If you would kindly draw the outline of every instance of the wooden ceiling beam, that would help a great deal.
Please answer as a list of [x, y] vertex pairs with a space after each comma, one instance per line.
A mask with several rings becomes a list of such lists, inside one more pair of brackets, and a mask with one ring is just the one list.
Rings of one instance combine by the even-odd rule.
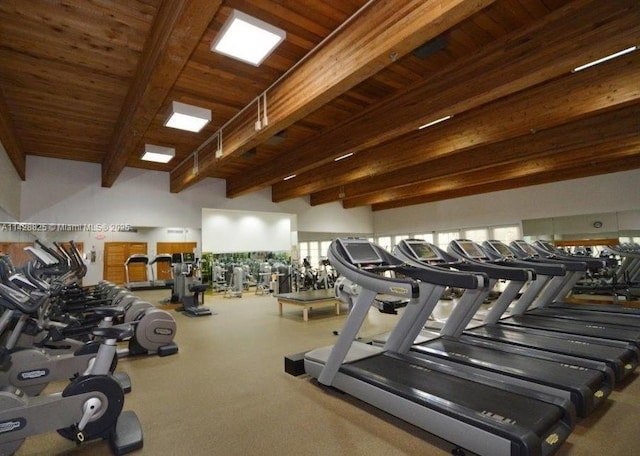
[[162, 2], [153, 23], [136, 70], [121, 110], [111, 142], [102, 164], [102, 187], [111, 187], [119, 176], [130, 156], [138, 151], [139, 144], [164, 101], [220, 6], [221, 0], [176, 0]]
[[[223, 156], [215, 160], [215, 144], [209, 144], [198, 151], [199, 175], [193, 174], [189, 163], [176, 167], [171, 174], [171, 192], [178, 192], [207, 176], [211, 170], [229, 158], [246, 152], [381, 70], [425, 42], [435, 37], [493, 2], [495, 0], [476, 0], [472, 1], [452, 0], [445, 2], [430, 0], [414, 0], [403, 2], [374, 2], [345, 27], [337, 32], [330, 40], [269, 91], [267, 95], [269, 123], [258, 132], [254, 128], [257, 110], [249, 109], [254, 114], [239, 117], [223, 129]], [[257, 189], [255, 180], [250, 189], [244, 189], [243, 193]], [[228, 191], [228, 196], [239, 196], [238, 192]]]
[[[640, 98], [640, 87], [637, 83], [640, 72], [640, 51], [585, 71], [572, 74], [512, 95], [455, 117], [448, 121], [357, 154], [353, 157], [333, 164], [321, 170], [315, 170], [315, 181], [321, 182], [324, 188], [332, 187], [337, 188], [358, 180], [374, 178], [392, 171], [417, 165], [449, 155], [529, 134], [593, 115], [599, 111], [612, 110], [637, 103]], [[281, 196], [274, 185], [273, 198], [279, 200]]]
[[0, 141], [13, 165], [20, 179], [24, 181], [26, 177], [26, 154], [19, 138], [16, 134], [12, 119], [3, 94], [0, 89]]
[[[594, 146], [604, 142], [640, 135], [640, 104], [606, 112], [530, 134], [435, 159], [380, 175], [372, 179], [359, 180], [340, 187], [334, 187], [311, 194], [310, 202], [312, 206], [345, 199], [345, 207], [369, 205], [407, 197], [424, 183], [436, 178], [492, 167], [499, 163], [506, 164], [526, 159], [530, 160], [575, 149], [579, 147]], [[414, 153], [420, 153], [422, 147], [418, 146]]]
[[[347, 152], [360, 151], [414, 130], [423, 123], [450, 114], [457, 114], [567, 73], [576, 66], [640, 40], [640, 4], [626, 1], [624, 5], [599, 2], [577, 1], [573, 2], [526, 29], [506, 36], [482, 50], [460, 61], [346, 122], [318, 136], [280, 159], [227, 182], [227, 196], [235, 196], [255, 187], [257, 183], [274, 184], [273, 197], [276, 202], [319, 191], [325, 183], [313, 178], [313, 173], [301, 179], [301, 173], [322, 165], [330, 164], [333, 159]], [[299, 176], [294, 180], [281, 182], [282, 177], [294, 173]]]
[[372, 210], [377, 211], [485, 193], [567, 180], [635, 169], [640, 167], [640, 137], [632, 137], [621, 140], [617, 140], [601, 145], [597, 148], [587, 147], [554, 157], [550, 157], [520, 164], [501, 164], [493, 168], [469, 172], [455, 177], [445, 177], [432, 181], [432, 186], [429, 192], [402, 199], [372, 205]]

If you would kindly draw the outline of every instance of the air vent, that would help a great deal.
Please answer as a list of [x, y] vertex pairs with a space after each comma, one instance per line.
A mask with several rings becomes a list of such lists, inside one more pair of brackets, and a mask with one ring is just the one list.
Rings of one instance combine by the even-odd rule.
[[422, 59], [426, 59], [429, 57], [446, 48], [447, 42], [447, 38], [445, 35], [441, 35], [425, 43], [413, 51], [413, 55], [417, 57]]

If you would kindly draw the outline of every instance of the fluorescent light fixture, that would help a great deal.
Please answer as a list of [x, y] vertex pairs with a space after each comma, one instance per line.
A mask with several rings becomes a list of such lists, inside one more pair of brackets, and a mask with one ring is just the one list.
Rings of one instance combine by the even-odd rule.
[[451, 116], [453, 115], [449, 115], [444, 117], [443, 117], [425, 124], [421, 126], [418, 129], [420, 130], [429, 127], [447, 120], [453, 117]]
[[334, 161], [339, 161], [343, 159], [347, 158], [353, 155], [353, 152], [352, 152], [341, 156], [334, 159]]
[[211, 110], [179, 102], [173, 101], [169, 115], [164, 125], [169, 127], [194, 132], [198, 132], [207, 124], [211, 121]]
[[258, 67], [286, 37], [286, 31], [234, 9], [217, 37], [211, 44], [211, 50]]
[[572, 72], [577, 72], [582, 70], [621, 56], [632, 52], [638, 49], [636, 45], [623, 50], [591, 62], [573, 69]]
[[283, 180], [286, 181], [295, 177], [296, 177], [296, 174], [291, 174], [293, 175], [290, 175], [284, 178]]
[[142, 160], [147, 161], [162, 163], [167, 163], [174, 158], [175, 154], [175, 148], [165, 147], [149, 144], [145, 144], [144, 152], [141, 158]]

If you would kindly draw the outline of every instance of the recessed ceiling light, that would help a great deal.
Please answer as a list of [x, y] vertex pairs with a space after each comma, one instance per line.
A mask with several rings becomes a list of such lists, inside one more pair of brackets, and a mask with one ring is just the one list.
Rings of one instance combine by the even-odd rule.
[[141, 158], [142, 160], [160, 163], [167, 163], [174, 158], [175, 154], [175, 149], [167, 147], [165, 147], [149, 144], [145, 144], [144, 152]]
[[207, 124], [211, 121], [211, 110], [179, 102], [173, 101], [172, 103], [170, 112], [164, 125], [169, 127], [194, 132], [198, 132]]
[[632, 52], [638, 49], [637, 45], [628, 48], [596, 60], [581, 66], [574, 68], [571, 72], [577, 72], [596, 65]]
[[293, 175], [290, 175], [284, 178], [283, 180], [286, 181], [296, 177], [296, 174], [291, 174]]
[[253, 65], [258, 67], [286, 37], [286, 31], [237, 10], [233, 10], [218, 36], [211, 44], [211, 50]]

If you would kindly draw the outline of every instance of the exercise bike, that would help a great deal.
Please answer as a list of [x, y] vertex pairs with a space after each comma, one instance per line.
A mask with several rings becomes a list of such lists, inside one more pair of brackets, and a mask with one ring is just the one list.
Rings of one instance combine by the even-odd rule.
[[[77, 443], [98, 439], [107, 439], [114, 454], [122, 455], [143, 447], [142, 427], [134, 411], [123, 411], [124, 393], [120, 384], [110, 373], [110, 367], [116, 355], [117, 342], [131, 337], [133, 331], [130, 325], [106, 328], [95, 328], [94, 335], [103, 339], [89, 373], [73, 378], [62, 392], [34, 397], [30, 397], [18, 388], [5, 385], [0, 392], [0, 455], [13, 455], [28, 436], [56, 431], [62, 436]], [[28, 314], [33, 314], [47, 297], [46, 295], [29, 294], [12, 288], [4, 284], [0, 284], [0, 301], [6, 308]], [[10, 356], [4, 358], [5, 364], [11, 362]]]

